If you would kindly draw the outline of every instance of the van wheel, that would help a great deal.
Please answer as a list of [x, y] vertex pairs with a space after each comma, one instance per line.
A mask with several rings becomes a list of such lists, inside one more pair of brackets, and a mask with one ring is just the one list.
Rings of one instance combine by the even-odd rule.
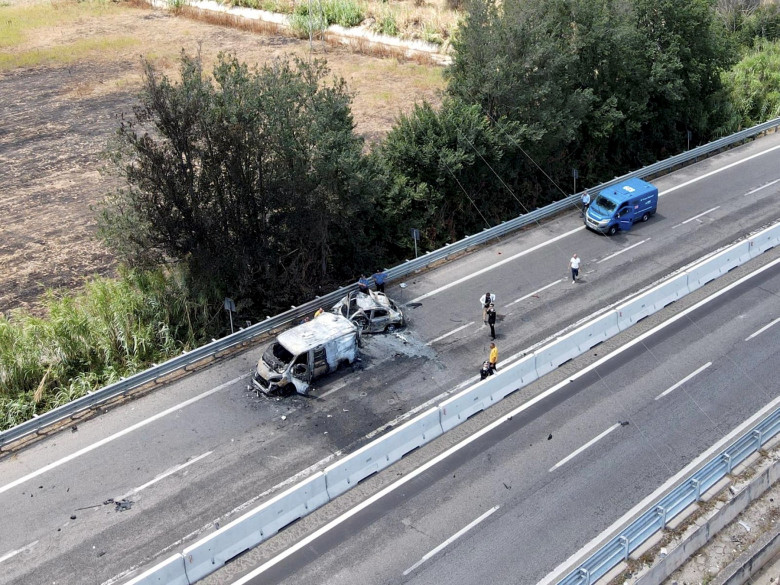
[[643, 222], [647, 222], [649, 219], [650, 218], [650, 214], [646, 212], [642, 215], [641, 220]]
[[613, 236], [617, 233], [618, 229], [617, 225], [613, 225], [609, 228], [608, 233], [608, 235]]
[[386, 327], [385, 330], [386, 333], [392, 333], [395, 331], [396, 327], [396, 326], [391, 324]]

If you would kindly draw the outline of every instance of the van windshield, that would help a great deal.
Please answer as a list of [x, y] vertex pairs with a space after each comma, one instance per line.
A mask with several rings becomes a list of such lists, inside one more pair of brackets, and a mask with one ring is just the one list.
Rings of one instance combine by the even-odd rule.
[[601, 195], [599, 195], [596, 200], [595, 203], [596, 206], [601, 208], [608, 212], [612, 212], [616, 207], [616, 203], [609, 199]]
[[286, 365], [290, 363], [294, 356], [285, 348], [280, 343], [276, 342], [268, 347], [263, 356], [263, 360], [273, 369], [277, 371], [282, 371]]

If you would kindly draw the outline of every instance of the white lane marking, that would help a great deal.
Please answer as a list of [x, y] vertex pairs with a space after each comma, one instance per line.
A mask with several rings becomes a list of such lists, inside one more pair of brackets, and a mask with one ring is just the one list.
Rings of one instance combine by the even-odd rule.
[[764, 151], [755, 154], [743, 159], [739, 160], [700, 176], [670, 188], [659, 194], [659, 197], [663, 196], [674, 191], [714, 175], [746, 162], [774, 151], [780, 148], [780, 144]]
[[331, 389], [321, 395], [316, 397], [322, 399], [330, 395], [346, 386], [349, 380], [345, 379], [339, 383], [335, 384]]
[[657, 396], [656, 395], [655, 400], [658, 400], [663, 397], [670, 393], [712, 365], [712, 362], [708, 362], [702, 366], [666, 390]]
[[212, 454], [213, 452], [209, 451], [190, 460], [183, 464], [172, 467], [141, 486], [134, 488], [125, 494], [114, 498], [115, 501], [120, 501], [138, 493], [146, 488], [187, 467]]
[[0, 557], [0, 563], [1, 563], [21, 553], [32, 549], [39, 541], [35, 541], [28, 544], [21, 548], [7, 553]]
[[[237, 580], [231, 585], [243, 585], [307, 546], [358, 513], [427, 471], [434, 466], [529, 408], [568, 385], [577, 378], [581, 377], [654, 334], [743, 283], [780, 263], [779, 258], [738, 280], [676, 315], [609, 354], [538, 395], [501, 418], [484, 427], [457, 444], [423, 464], [395, 482], [376, 493], [356, 506], [288, 548], [286, 550]], [[640, 504], [646, 506], [672, 485], [688, 474], [692, 466], [701, 464], [729, 440], [742, 432], [740, 427], [699, 457]], [[780, 396], [742, 426], [747, 428], [777, 404], [780, 404]]]
[[534, 296], [543, 291], [561, 282], [564, 279], [559, 279], [557, 280], [518, 299], [506, 305], [505, 304], [505, 309], [509, 307], [524, 300]]
[[212, 389], [152, 416], [80, 450], [45, 466], [10, 483], [0, 487], [0, 494], [5, 492], [48, 471], [56, 468], [115, 440], [192, 404], [226, 388], [247, 377], [251, 374], [247, 373], [231, 380]]
[[569, 572], [575, 568], [593, 553], [596, 549], [610, 540], [632, 521], [644, 513], [664, 495], [684, 479], [697, 471], [715, 454], [720, 452], [737, 437], [756, 424], [769, 413], [780, 405], [780, 397], [777, 397], [751, 417], [700, 455], [688, 465], [618, 519], [609, 527], [545, 576], [537, 585], [552, 585], [558, 582]]
[[459, 538], [469, 530], [484, 520], [498, 510], [500, 506], [495, 506], [486, 512], [438, 546], [425, 555], [414, 565], [403, 572], [403, 575], [406, 576], [432, 557], [445, 548], [450, 544]]
[[747, 192], [744, 196], [748, 196], [771, 186], [779, 182], [780, 182], [780, 178], [770, 182], [766, 184], [751, 190], [751, 191]]
[[453, 330], [430, 341], [425, 344], [429, 346], [441, 340], [470, 326], [474, 324], [474, 322], [470, 322]]
[[604, 262], [613, 258], [623, 253], [644, 243], [650, 240], [652, 238], [648, 238], [632, 245], [622, 249], [596, 262], [598, 264]]
[[699, 218], [720, 208], [720, 206], [716, 206], [712, 208], [703, 212], [684, 221], [677, 225], [683, 225], [695, 220]]
[[569, 461], [615, 430], [621, 426], [621, 423], [617, 423], [584, 445], [573, 452], [568, 456], [557, 463], [548, 470], [552, 472], [564, 465]]
[[768, 324], [755, 332], [746, 338], [745, 341], [748, 341], [753, 338], [759, 335], [779, 322], [780, 322], [780, 318], [778, 318]]
[[519, 258], [553, 243], [579, 231], [586, 229], [585, 226], [581, 226], [553, 238], [544, 242], [498, 262], [494, 263], [487, 267], [433, 290], [407, 302], [407, 304], [418, 302], [462, 283]]

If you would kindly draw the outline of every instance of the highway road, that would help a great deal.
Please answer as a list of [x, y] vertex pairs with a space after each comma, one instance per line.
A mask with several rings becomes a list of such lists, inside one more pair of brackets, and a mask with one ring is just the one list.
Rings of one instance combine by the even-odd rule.
[[584, 374], [532, 406], [489, 424], [488, 429], [433, 458], [417, 476], [406, 477], [383, 495], [332, 521], [333, 528], [316, 537], [274, 548], [295, 551], [284, 559], [271, 558], [234, 584], [349, 585], [355, 583], [428, 585], [490, 583], [534, 584], [726, 435], [780, 395], [776, 380], [780, 372], [780, 261], [770, 268], [642, 339], [588, 367]]
[[[654, 181], [662, 192], [657, 216], [627, 233], [609, 239], [586, 231], [575, 211], [408, 280], [405, 289], [392, 282], [388, 295], [408, 305], [409, 327], [398, 335], [376, 336], [366, 341], [362, 371], [332, 375], [308, 398], [260, 399], [248, 390], [249, 373], [261, 351], [249, 351], [61, 433], [0, 461], [0, 505], [7, 515], [0, 529], [0, 583], [65, 582], [114, 583], [192, 542], [288, 485], [299, 473], [322, 467], [341, 453], [352, 450], [395, 422], [465, 385], [487, 355], [489, 332], [482, 324], [478, 298], [488, 289], [498, 294], [498, 340], [501, 359], [517, 354], [590, 314], [646, 286], [715, 249], [780, 218], [780, 136], [773, 134]], [[566, 280], [568, 260], [574, 251], [583, 259], [582, 282], [572, 285]], [[111, 504], [111, 499], [132, 502], [123, 508]]]

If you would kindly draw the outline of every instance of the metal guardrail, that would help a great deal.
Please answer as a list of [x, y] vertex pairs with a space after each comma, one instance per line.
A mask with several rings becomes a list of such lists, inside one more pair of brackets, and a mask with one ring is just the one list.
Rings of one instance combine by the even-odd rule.
[[[76, 413], [124, 395], [139, 387], [210, 357], [215, 356], [312, 313], [320, 307], [328, 307], [334, 304], [348, 293], [357, 289], [357, 284], [351, 284], [282, 313], [201, 347], [186, 353], [42, 414], [0, 434], [0, 448], [12, 442], [69, 418]], [[393, 280], [406, 276], [452, 255], [480, 245], [548, 217], [579, 203], [579, 194], [574, 194], [561, 200], [465, 238], [386, 270], [388, 279]], [[600, 190], [634, 177], [650, 177], [780, 126], [780, 117], [769, 121], [611, 180], [591, 189]]]
[[690, 505], [699, 501], [704, 493], [726, 476], [738, 465], [772, 439], [780, 430], [780, 407], [762, 421], [739, 438], [730, 446], [714, 457], [685, 481], [653, 505], [643, 514], [560, 581], [557, 585], [590, 585], [605, 575], [621, 562], [628, 560], [630, 554], [643, 544], [647, 539], [667, 525], [670, 520]]

